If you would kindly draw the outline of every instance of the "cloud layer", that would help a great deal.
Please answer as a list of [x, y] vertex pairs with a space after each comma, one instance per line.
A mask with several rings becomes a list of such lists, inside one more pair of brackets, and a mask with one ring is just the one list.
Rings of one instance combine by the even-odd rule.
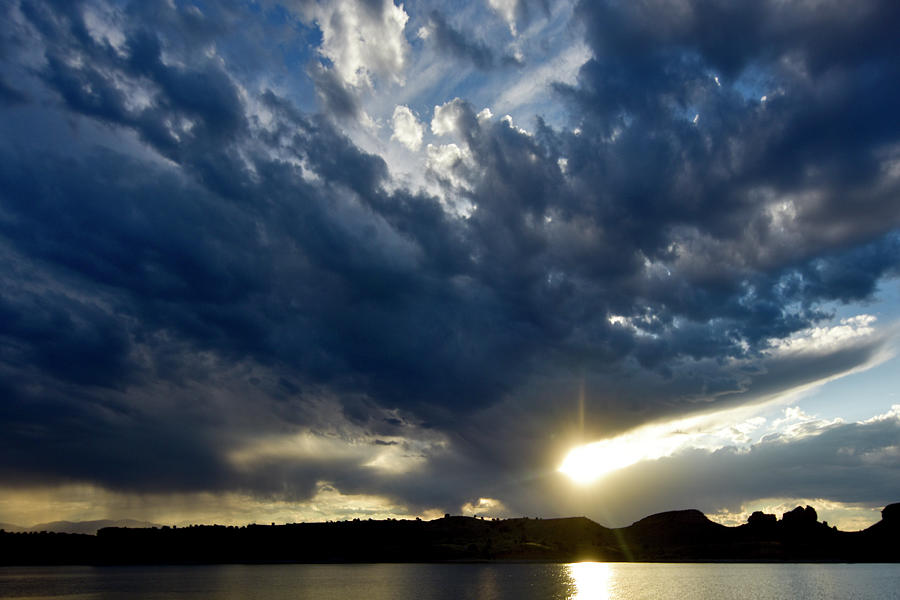
[[[541, 94], [554, 111], [521, 125], [481, 110], [492, 95], [491, 77], [522, 79], [547, 71], [543, 56], [563, 52], [559, 9], [528, 2], [467, 5], [481, 20], [451, 22], [427, 2], [403, 7], [390, 1], [176, 4], [10, 0], [3, 3], [0, 146], [0, 480], [14, 487], [83, 483], [122, 493], [222, 493], [303, 501], [322, 493], [323, 481], [343, 493], [375, 496], [410, 513], [491, 502], [510, 511], [565, 512], [554, 469], [572, 444], [611, 436], [643, 423], [764, 400], [883, 360], [891, 334], [862, 317], [835, 326], [835, 312], [874, 300], [879, 284], [897, 277], [900, 254], [900, 58], [891, 25], [900, 17], [893, 2], [793, 2], [577, 3], [568, 26], [590, 53], [572, 82], [547, 85]], [[762, 441], [747, 452], [696, 450], [622, 471], [621, 489], [648, 490], [666, 469], [682, 478], [666, 495], [690, 504], [687, 489], [712, 489], [734, 472], [756, 473], [720, 503], [792, 494], [882, 504], [897, 486], [888, 456], [897, 445], [896, 419], [824, 430], [809, 439]], [[594, 496], [592, 502], [635, 507], [624, 494]], [[785, 474], [799, 464], [817, 474], [792, 483]]]

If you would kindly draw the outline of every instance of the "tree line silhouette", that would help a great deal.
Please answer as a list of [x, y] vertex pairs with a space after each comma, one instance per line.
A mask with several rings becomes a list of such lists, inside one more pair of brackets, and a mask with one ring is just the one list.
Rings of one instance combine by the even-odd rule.
[[549, 519], [482, 519], [449, 515], [437, 520], [358, 520], [338, 522], [234, 526], [196, 525], [187, 527], [105, 528], [92, 535], [44, 532], [12, 533], [0, 530], [0, 565], [45, 564], [153, 564], [314, 562], [422, 562], [500, 560], [574, 561], [585, 560], [616, 561], [694, 561], [707, 560], [900, 562], [900, 503], [886, 506], [878, 523], [860, 532], [844, 532], [819, 521], [813, 507], [797, 507], [780, 518], [756, 512], [741, 526], [729, 527], [714, 523], [697, 510], [674, 511], [651, 515], [625, 528], [606, 528], [584, 517]]

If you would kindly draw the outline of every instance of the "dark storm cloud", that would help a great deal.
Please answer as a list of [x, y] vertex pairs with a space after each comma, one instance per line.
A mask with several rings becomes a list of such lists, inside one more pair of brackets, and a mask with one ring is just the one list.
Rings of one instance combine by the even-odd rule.
[[[359, 115], [358, 101], [328, 69], [304, 56], [292, 63], [324, 99], [323, 114], [309, 114], [257, 74], [277, 52], [240, 52], [245, 6], [227, 3], [199, 12], [182, 5], [135, 3], [118, 14], [124, 39], [116, 45], [90, 32], [83, 3], [34, 1], [5, 6], [17, 31], [7, 56], [41, 55], [4, 94], [4, 119], [60, 124], [56, 146], [28, 146], [24, 126], [0, 145], [0, 229], [4, 286], [0, 296], [0, 364], [5, 398], [0, 469], [6, 478], [89, 480], [114, 488], [286, 490], [302, 498], [323, 478], [345, 491], [384, 492], [419, 506], [461, 504], [469, 490], [502, 489], [572, 438], [550, 440], [549, 423], [569, 432], [574, 413], [565, 403], [585, 387], [589, 433], [609, 434], [640, 422], [720, 403], [747, 401], [864, 364], [880, 349], [881, 338], [832, 352], [772, 359], [772, 343], [832, 316], [825, 303], [867, 300], [900, 263], [897, 157], [898, 51], [887, 30], [896, 9], [891, 4], [829, 5], [818, 12], [780, 3], [696, 3], [685, 7], [584, 3], [577, 12], [594, 54], [573, 86], [558, 88], [579, 133], [538, 123], [529, 134], [506, 121], [480, 120], [466, 101], [455, 104], [458, 140], [472, 156], [470, 201], [478, 208], [465, 220], [447, 213], [436, 199], [392, 185], [385, 161], [356, 147], [333, 122]], [[385, 436], [448, 435], [451, 451], [429, 454], [425, 474], [391, 476], [361, 467], [358, 458], [276, 459], [243, 473], [227, 457], [251, 439], [307, 429], [329, 433], [342, 428], [378, 437], [369, 446], [399, 447]], [[432, 14], [437, 44], [482, 68], [499, 65], [501, 57]], [[340, 410], [326, 416], [314, 408], [318, 396], [337, 397]], [[113, 149], [87, 123], [122, 141]], [[263, 48], [270, 42], [250, 26], [246, 35]]]
[[[594, 134], [580, 137], [576, 154], [601, 161], [587, 166], [569, 159], [572, 171], [591, 168], [590, 182], [613, 188], [614, 197], [629, 197], [627, 205], [617, 202], [618, 221], [642, 230], [627, 231], [629, 239], [640, 239], [651, 258], [666, 250], [666, 228], [685, 223], [715, 237], [736, 238], [748, 224], [767, 234], [754, 191], [773, 191], [787, 194], [808, 191], [821, 194], [802, 208], [800, 224], [807, 227], [801, 251], [817, 252], [816, 244], [852, 243], [876, 230], [893, 227], [897, 222], [890, 210], [897, 185], [878, 186], [885, 145], [895, 141], [900, 123], [891, 107], [898, 100], [897, 47], [887, 25], [898, 8], [891, 3], [870, 2], [852, 7], [830, 2], [813, 12], [799, 3], [689, 3], [667, 10], [652, 3], [624, 6], [587, 2], [579, 6], [595, 56], [581, 70], [579, 87], [573, 91], [585, 110], [584, 129]], [[880, 228], [863, 215], [847, 214], [849, 197], [870, 212], [889, 218]], [[613, 144], [597, 144], [598, 135], [607, 136], [618, 127], [622, 136]], [[635, 166], [626, 171], [616, 168], [626, 160]], [[699, 114], [696, 127], [688, 120]], [[713, 82], [718, 74], [722, 87]]]
[[129, 341], [122, 324], [101, 309], [60, 294], [46, 292], [41, 294], [27, 293], [18, 298], [0, 298], [0, 335], [15, 339], [53, 340], [53, 343], [37, 343], [24, 348], [19, 352], [10, 352], [10, 357], [22, 364], [29, 364], [60, 379], [86, 385], [120, 384], [126, 376]]
[[[308, 119], [269, 92], [259, 100], [277, 115], [278, 126], [252, 139], [232, 82], [214, 62], [201, 60], [191, 66], [166, 66], [160, 61], [162, 39], [140, 27], [127, 39], [127, 56], [81, 39], [94, 60], [74, 63], [65, 57], [81, 47], [78, 11], [44, 22], [47, 64], [39, 74], [57, 93], [70, 111], [132, 130], [189, 174], [190, 182], [166, 168], [84, 145], [80, 158], [63, 158], [50, 153], [4, 155], [4, 235], [14, 248], [32, 258], [48, 280], [66, 280], [70, 287], [57, 295], [36, 294], [11, 280], [7, 292], [18, 297], [3, 303], [8, 325], [2, 333], [16, 352], [10, 362], [40, 367], [42, 375], [61, 382], [140, 387], [142, 376], [183, 384], [186, 373], [176, 365], [197, 351], [213, 352], [233, 360], [248, 358], [300, 370], [301, 377], [369, 390], [381, 403], [400, 404], [458, 398], [477, 404], [499, 383], [482, 369], [484, 354], [456, 356], [456, 348], [440, 349], [462, 319], [485, 320], [478, 305], [457, 307], [459, 294], [437, 275], [434, 282], [421, 281], [417, 266], [453, 273], [465, 262], [455, 255], [456, 236], [442, 211], [429, 199], [405, 195], [386, 196], [378, 189], [387, 172], [381, 160], [358, 151], [321, 119]], [[44, 437], [95, 440], [77, 458], [96, 479], [113, 487], [130, 480], [120, 469], [101, 467], [107, 447], [140, 445], [139, 437], [88, 436], [81, 427], [50, 426], [44, 431], [15, 437], [15, 446], [34, 459], [9, 463], [23, 470], [47, 468], [58, 448]], [[221, 471], [206, 465], [197, 434], [190, 419], [161, 428], [186, 443], [161, 442], [184, 451], [184, 463], [210, 475]], [[305, 159], [327, 182], [308, 185], [296, 169], [279, 160], [253, 160], [254, 144], [284, 147], [286, 155]], [[149, 87], [150, 105], [134, 109], [117, 85], [124, 78]], [[74, 405], [124, 401], [86, 392]], [[434, 319], [431, 300], [449, 305], [444, 319]], [[462, 326], [469, 347], [479, 344], [470, 326]], [[19, 389], [13, 409], [28, 402], [27, 390]], [[194, 477], [198, 487], [215, 485], [209, 477]], [[124, 452], [140, 466], [146, 454]], [[252, 169], [238, 159], [239, 150], [248, 153]], [[27, 412], [9, 418], [10, 423], [36, 416]], [[59, 463], [73, 478], [84, 474]], [[173, 478], [152, 477], [163, 488]]]

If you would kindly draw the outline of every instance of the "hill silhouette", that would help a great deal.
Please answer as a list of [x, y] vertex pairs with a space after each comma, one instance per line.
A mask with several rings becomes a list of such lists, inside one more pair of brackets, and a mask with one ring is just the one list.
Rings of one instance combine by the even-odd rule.
[[36, 524], [29, 527], [5, 523], [0, 523], [0, 529], [9, 532], [41, 532], [95, 534], [101, 529], [112, 527], [143, 528], [160, 527], [161, 525], [152, 522], [129, 519], [110, 520], [105, 518], [104, 520], [79, 521], [56, 521]]
[[551, 519], [522, 518], [493, 520], [448, 515], [439, 520], [365, 520], [277, 525], [161, 527], [137, 528], [107, 527], [92, 535], [41, 532], [32, 533], [0, 532], [0, 564], [110, 564], [312, 562], [388, 562], [526, 560], [570, 562], [584, 560], [619, 561], [845, 561], [900, 562], [900, 503], [887, 506], [882, 512], [882, 520], [862, 532], [843, 532], [818, 521], [813, 507], [798, 507], [779, 518], [755, 512], [742, 526], [728, 527], [712, 522], [697, 509], [659, 513], [640, 520], [627, 527], [610, 529], [583, 517]]

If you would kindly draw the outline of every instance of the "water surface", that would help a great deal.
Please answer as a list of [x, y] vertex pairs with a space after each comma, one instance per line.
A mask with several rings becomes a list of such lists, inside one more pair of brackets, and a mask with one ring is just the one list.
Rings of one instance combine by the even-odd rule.
[[897, 598], [900, 587], [900, 564], [709, 564], [641, 563], [578, 563], [574, 564], [359, 564], [351, 565], [243, 565], [112, 567], [0, 567], [0, 598], [28, 598], [32, 600], [336, 600], [356, 599], [373, 600], [576, 600], [695, 599], [704, 600], [751, 599], [843, 599], [876, 600]]

